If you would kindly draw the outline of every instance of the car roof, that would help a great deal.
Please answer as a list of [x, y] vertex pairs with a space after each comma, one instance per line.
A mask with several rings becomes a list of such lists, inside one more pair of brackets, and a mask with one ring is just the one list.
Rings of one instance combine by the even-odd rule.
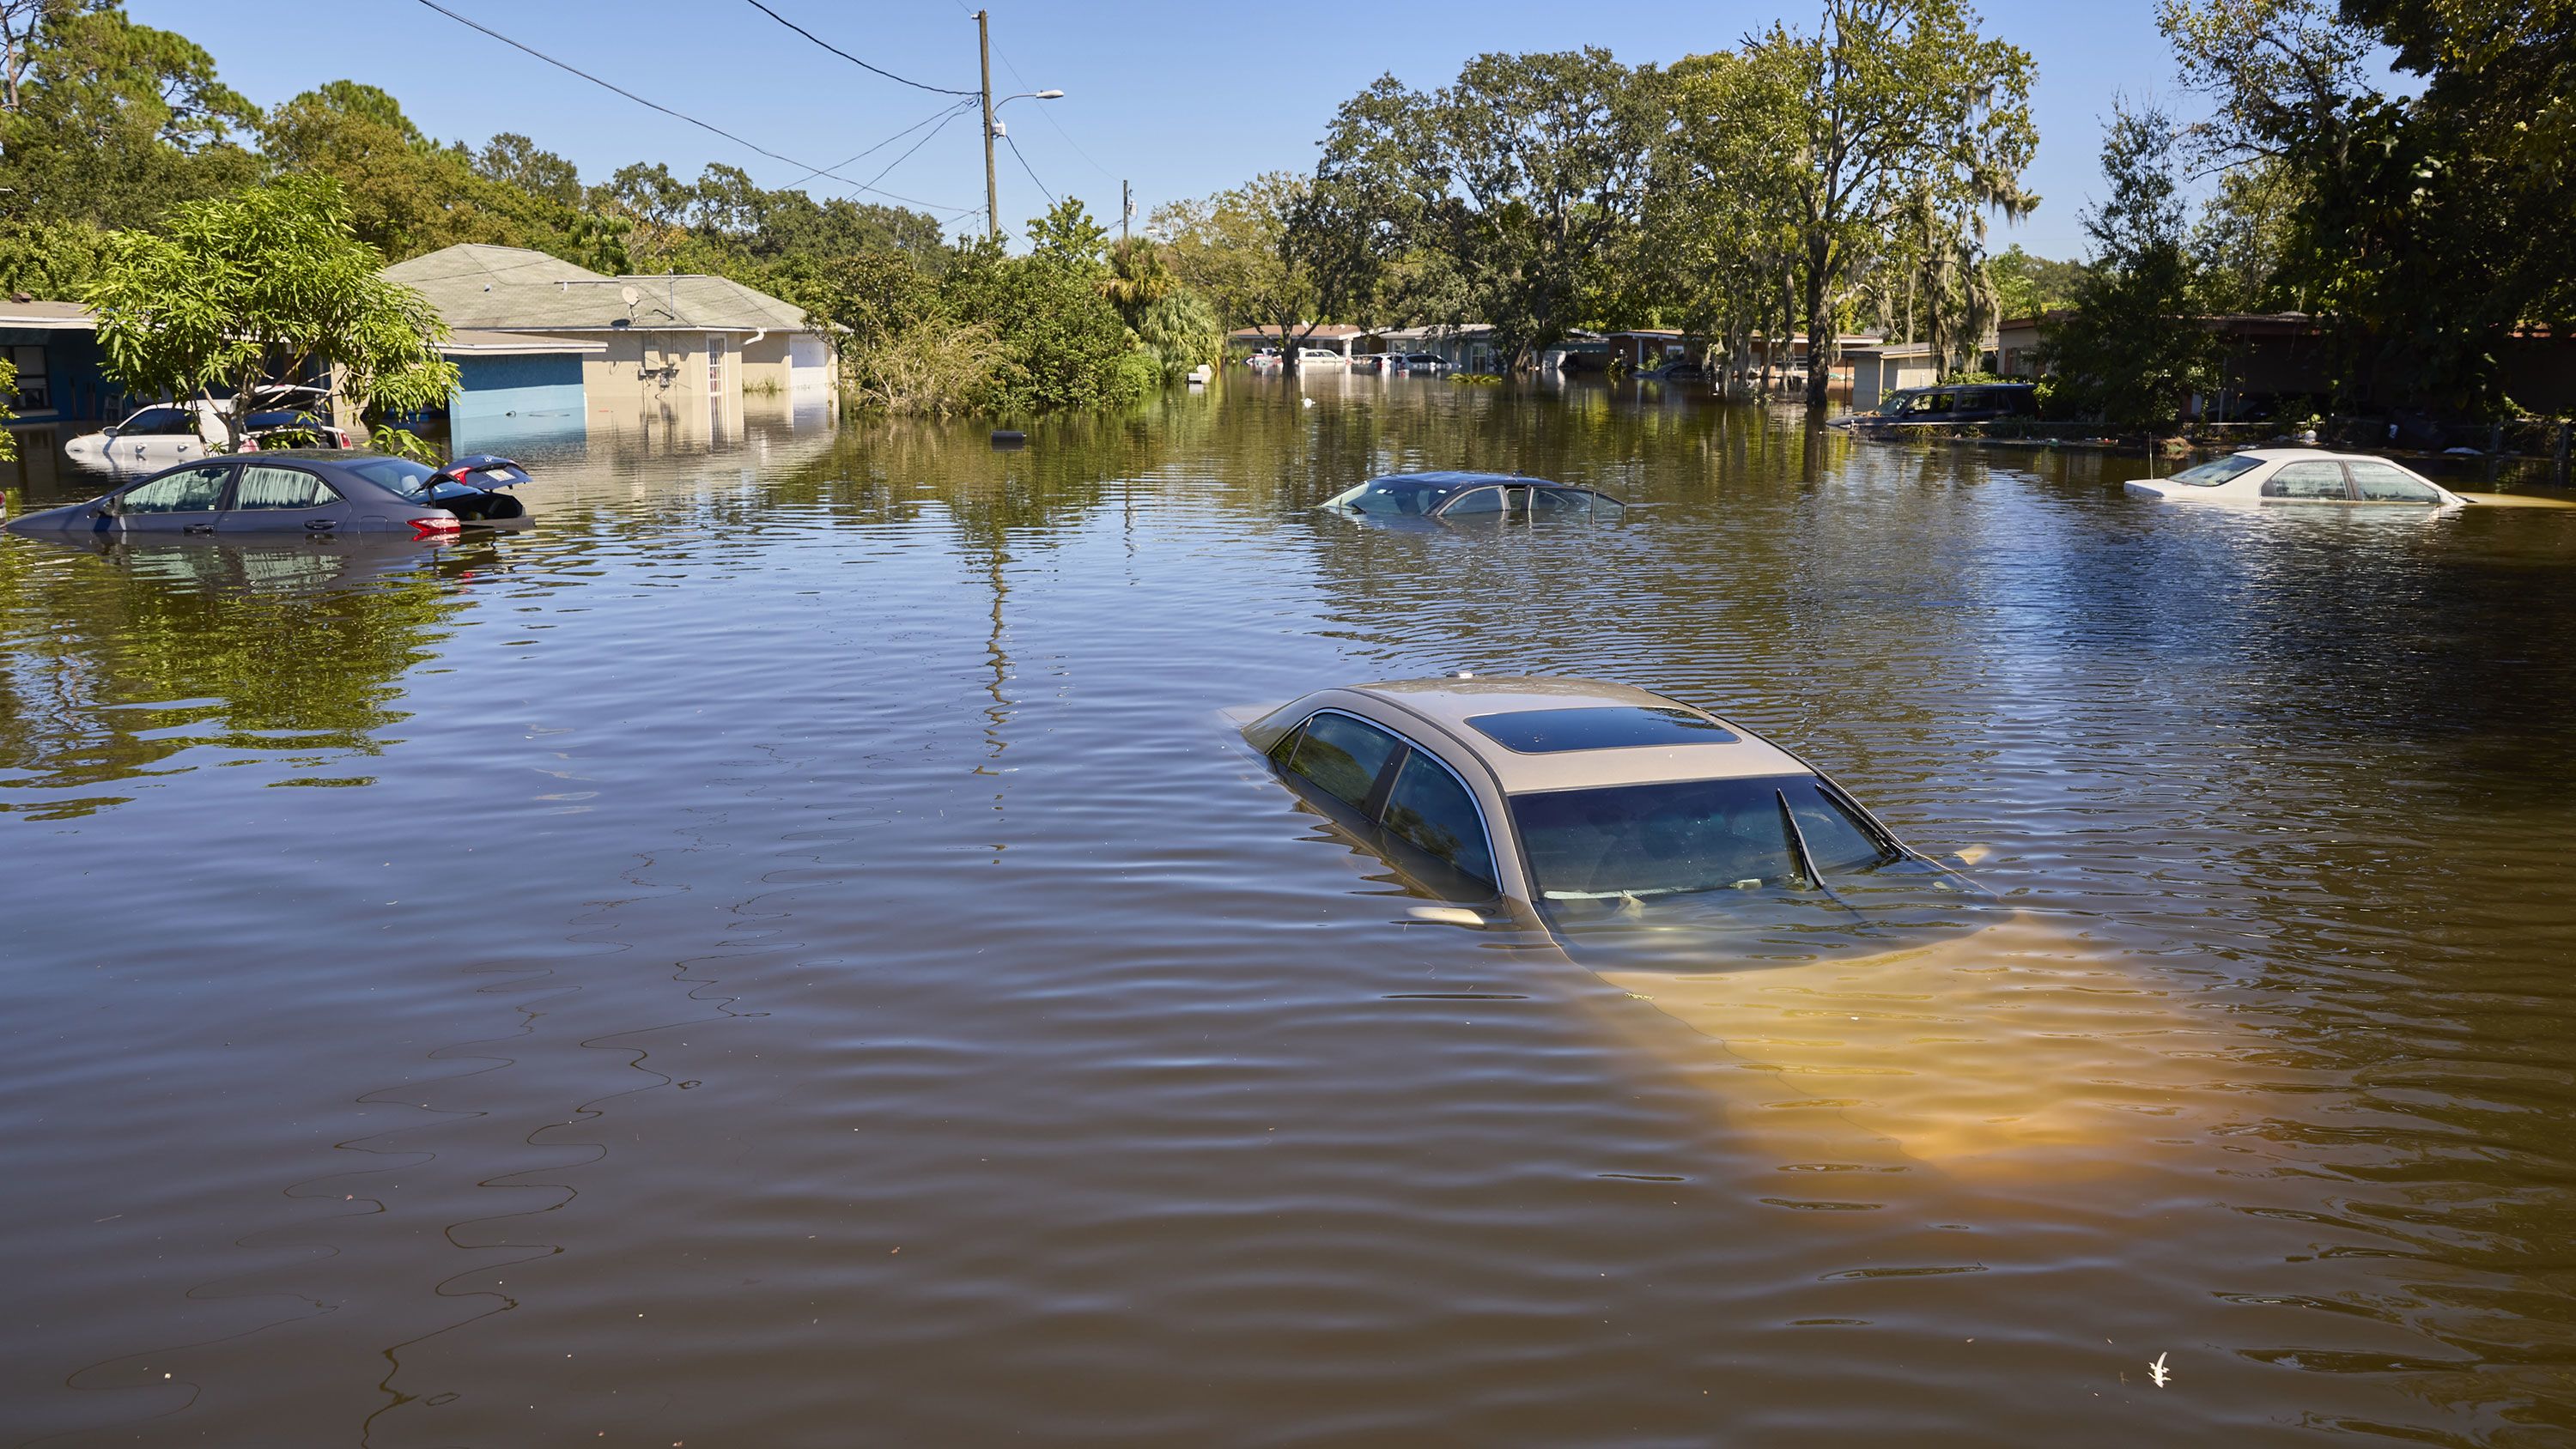
[[1348, 690], [1440, 727], [1444, 740], [1485, 764], [1506, 794], [1552, 790], [1703, 779], [1813, 773], [1810, 767], [1742, 726], [1715, 715], [1737, 738], [1725, 743], [1577, 749], [1528, 754], [1508, 749], [1470, 722], [1481, 716], [1587, 708], [1676, 708], [1708, 714], [1647, 690], [1612, 682], [1570, 677], [1497, 676], [1386, 681], [1349, 686]]
[[1471, 471], [1427, 471], [1385, 475], [1367, 480], [1373, 484], [1408, 484], [1454, 488], [1482, 485], [1501, 484], [1550, 488], [1576, 488], [1580, 486], [1542, 478], [1511, 474]]
[[2288, 447], [2284, 448], [2261, 448], [2240, 450], [2230, 456], [2249, 457], [2264, 462], [2308, 460], [2387, 463], [2402, 467], [2391, 460], [2367, 454], [2337, 452], [2313, 448]]

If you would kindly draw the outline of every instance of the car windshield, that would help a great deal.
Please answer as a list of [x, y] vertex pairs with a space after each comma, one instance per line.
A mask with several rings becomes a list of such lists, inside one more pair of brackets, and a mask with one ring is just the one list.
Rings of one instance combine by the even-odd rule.
[[426, 496], [425, 485], [435, 470], [428, 465], [407, 459], [391, 457], [371, 457], [336, 463], [338, 468], [406, 497], [421, 498]]
[[1784, 775], [1525, 793], [1511, 797], [1511, 809], [1533, 873], [1536, 895], [1545, 900], [1591, 900], [1808, 884], [1810, 868], [1827, 873], [1863, 871], [1906, 858], [1828, 797], [1813, 775]]
[[2260, 460], [2246, 455], [2236, 455], [2230, 457], [2200, 464], [2173, 474], [2168, 481], [2203, 487], [2217, 486], [2260, 466]]
[[1457, 489], [1454, 484], [1404, 478], [1383, 478], [1369, 481], [1334, 497], [1326, 506], [1346, 508], [1363, 513], [1383, 515], [1426, 515]]

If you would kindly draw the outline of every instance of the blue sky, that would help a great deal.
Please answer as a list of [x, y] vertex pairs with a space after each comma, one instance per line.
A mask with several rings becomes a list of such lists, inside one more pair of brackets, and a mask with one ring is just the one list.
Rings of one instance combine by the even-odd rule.
[[[441, 0], [453, 11], [806, 165], [776, 162], [551, 69], [410, 0], [352, 0], [294, 8], [284, 25], [272, 0], [127, 0], [135, 19], [185, 33], [214, 54], [225, 80], [263, 106], [343, 76], [388, 89], [429, 134], [478, 143], [496, 131], [519, 131], [573, 160], [592, 181], [631, 161], [662, 161], [684, 177], [723, 160], [776, 187], [819, 165], [865, 180], [921, 137], [918, 132], [848, 169], [833, 164], [934, 114], [948, 99], [875, 77], [803, 40], [741, 0]], [[1097, 217], [1114, 222], [1121, 177], [1135, 183], [1139, 223], [1159, 202], [1216, 191], [1263, 170], [1306, 167], [1336, 105], [1384, 71], [1422, 89], [1447, 82], [1472, 53], [1605, 46], [1632, 64], [1725, 47], [1780, 18], [1812, 25], [1813, 3], [1588, 4], [1554, 0], [1376, 6], [1125, 3], [1114, 5], [992, 0], [996, 93], [1063, 88], [1064, 100], [1013, 102], [1002, 114], [1038, 184], [1083, 197]], [[1995, 238], [2050, 257], [2082, 254], [2077, 215], [2095, 185], [2100, 122], [2118, 92], [2186, 103], [2148, 0], [1988, 0], [1985, 29], [2033, 52], [2041, 150], [2027, 181], [2045, 200], [2036, 216]], [[774, 9], [842, 49], [929, 84], [972, 89], [976, 80], [972, 0], [900, 0], [867, 6], [822, 0], [766, 0]], [[957, 117], [877, 184], [941, 207], [981, 207], [983, 172], [973, 116]], [[1006, 149], [999, 159], [1005, 227], [1044, 208], [1044, 197]]]

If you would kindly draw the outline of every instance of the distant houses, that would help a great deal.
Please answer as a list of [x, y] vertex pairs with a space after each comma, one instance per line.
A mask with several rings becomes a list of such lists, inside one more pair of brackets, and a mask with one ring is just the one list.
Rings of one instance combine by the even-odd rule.
[[[606, 276], [540, 252], [467, 243], [384, 268], [384, 275], [421, 291], [452, 331], [441, 351], [459, 367], [460, 384], [447, 409], [451, 444], [473, 450], [557, 436], [580, 437], [595, 425], [655, 428], [701, 438], [738, 427], [746, 396], [790, 405], [827, 399], [833, 364], [827, 340], [794, 305], [727, 278], [697, 275]], [[23, 423], [114, 421], [153, 399], [132, 397], [103, 371], [94, 315], [73, 301], [0, 300], [0, 355], [18, 368], [12, 408]]]

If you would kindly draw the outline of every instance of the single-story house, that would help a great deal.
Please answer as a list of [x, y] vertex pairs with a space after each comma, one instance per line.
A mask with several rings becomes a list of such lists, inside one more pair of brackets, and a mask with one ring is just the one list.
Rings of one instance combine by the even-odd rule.
[[1843, 356], [1850, 368], [1852, 390], [1849, 404], [1855, 409], [1875, 409], [1888, 394], [1904, 388], [1929, 386], [1940, 382], [1943, 362], [1930, 342], [1882, 343], [1844, 349]]
[[[1293, 345], [1332, 352], [1346, 362], [1352, 356], [1377, 350], [1378, 334], [1366, 328], [1349, 324], [1318, 324], [1308, 333], [1306, 323], [1293, 324], [1289, 334]], [[1228, 353], [1247, 355], [1264, 348], [1276, 350], [1282, 345], [1280, 328], [1274, 325], [1237, 328], [1227, 334]]]
[[[692, 274], [605, 276], [541, 252], [485, 244], [459, 244], [385, 268], [383, 275], [420, 291], [455, 333], [512, 333], [574, 344], [588, 414], [624, 417], [650, 405], [667, 413], [738, 402], [744, 394], [813, 395], [828, 389], [831, 360], [826, 339], [794, 305], [727, 278]], [[513, 387], [561, 388], [566, 371], [561, 361], [509, 363], [495, 372]], [[542, 357], [532, 343], [481, 355], [494, 359]]]
[[1687, 338], [1678, 329], [1633, 329], [1605, 334], [1606, 354], [1629, 372], [1641, 372], [1669, 363], [1702, 361], [1706, 346], [1700, 341]]
[[1436, 325], [1385, 330], [1379, 334], [1383, 352], [1426, 353], [1439, 357], [1444, 365], [1452, 371], [1490, 374], [1501, 371], [1505, 358], [1495, 339], [1495, 329], [1481, 322], [1452, 325]]
[[139, 404], [105, 376], [95, 335], [96, 319], [86, 307], [69, 301], [0, 301], [0, 357], [16, 366], [14, 396], [0, 395], [23, 422], [120, 418]]

